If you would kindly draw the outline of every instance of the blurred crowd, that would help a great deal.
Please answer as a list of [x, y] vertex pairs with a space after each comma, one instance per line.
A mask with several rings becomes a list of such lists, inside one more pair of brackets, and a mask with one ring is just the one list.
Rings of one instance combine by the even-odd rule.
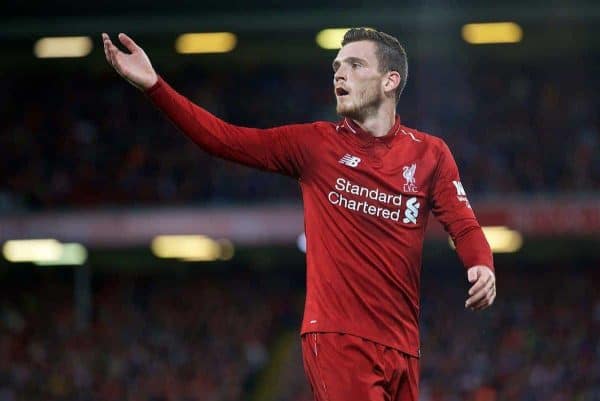
[[[499, 276], [497, 303], [488, 312], [476, 313], [460, 310], [466, 293], [466, 285], [451, 288], [439, 282], [429, 297], [424, 297], [423, 310], [423, 326], [422, 401], [429, 401], [518, 401], [600, 401], [600, 297], [594, 288], [600, 277], [597, 271], [573, 272], [563, 268], [550, 268], [542, 272], [517, 271]], [[455, 304], [456, 313], [449, 313], [447, 302]]]
[[[239, 273], [229, 271], [224, 275], [167, 276], [134, 278], [118, 275], [93, 281], [93, 316], [89, 327], [77, 331], [71, 284], [52, 279], [50, 273], [28, 285], [4, 279], [0, 309], [0, 401], [63, 400], [246, 401], [252, 398], [267, 369], [276, 374], [278, 384], [269, 398], [281, 401], [312, 401], [300, 358], [298, 331], [303, 301], [302, 272]], [[423, 284], [422, 322], [421, 401], [600, 401], [600, 297], [594, 288], [600, 277], [594, 270], [571, 271], [563, 268], [554, 270], [504, 271], [499, 280], [497, 301], [490, 311], [475, 313], [463, 309], [467, 286], [457, 271], [432, 275]], [[290, 359], [273, 358], [276, 340], [290, 332], [294, 333]]]
[[257, 375], [269, 360], [268, 345], [289, 322], [289, 308], [294, 307], [276, 288], [265, 291], [259, 279], [238, 274], [228, 277], [207, 277], [194, 279], [113, 277], [94, 281], [93, 317], [89, 326], [78, 330], [77, 315], [70, 284], [54, 280], [49, 276], [32, 285], [20, 283], [11, 291], [12, 284], [2, 285], [3, 296], [0, 305], [0, 401], [32, 401], [36, 400], [89, 401], [241, 401], [252, 391]]
[[[0, 78], [0, 211], [99, 206], [206, 204], [299, 200], [299, 192], [295, 180], [249, 169], [210, 157], [185, 138], [140, 94], [107, 68], [103, 73], [51, 71]], [[473, 195], [501, 195], [517, 193], [587, 193], [600, 191], [600, 152], [599, 105], [600, 81], [596, 73], [597, 60], [563, 60], [532, 65], [491, 63], [472, 65], [457, 61], [415, 61], [411, 66], [410, 78], [398, 109], [404, 124], [444, 138], [455, 154], [465, 188]], [[160, 70], [167, 80], [179, 91], [225, 120], [244, 126], [269, 127], [283, 124], [321, 120], [336, 121], [330, 69], [311, 67], [248, 67], [238, 70], [209, 70], [189, 66]]]

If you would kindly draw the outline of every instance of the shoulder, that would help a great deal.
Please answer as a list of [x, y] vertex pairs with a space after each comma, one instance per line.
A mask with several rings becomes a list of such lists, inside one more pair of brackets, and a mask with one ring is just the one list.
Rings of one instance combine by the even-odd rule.
[[328, 121], [316, 121], [309, 124], [317, 131], [324, 133], [326, 133], [337, 130], [339, 125], [336, 123]]
[[312, 144], [316, 141], [320, 141], [324, 137], [327, 132], [332, 130], [335, 131], [335, 124], [321, 121], [316, 122], [296, 123], [288, 124], [267, 129], [266, 131], [274, 134], [282, 140], [288, 141], [292, 141], [300, 143]]
[[322, 141], [328, 138], [332, 139], [332, 133], [338, 132], [338, 126], [336, 123], [327, 121], [316, 121], [297, 125], [299, 133], [301, 131], [305, 137], [309, 138], [313, 141]]
[[289, 124], [281, 127], [294, 132], [306, 134], [316, 134], [323, 133], [336, 130], [336, 124], [332, 122], [322, 121], [316, 121], [313, 122]]
[[449, 151], [448, 145], [446, 143], [442, 138], [416, 129], [401, 125], [398, 134], [404, 137], [412, 143], [439, 157], [443, 154]]

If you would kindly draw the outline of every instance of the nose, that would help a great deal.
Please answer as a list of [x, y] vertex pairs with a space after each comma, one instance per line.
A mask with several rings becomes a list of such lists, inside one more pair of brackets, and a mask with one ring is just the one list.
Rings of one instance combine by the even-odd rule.
[[334, 74], [334, 83], [337, 83], [342, 80], [345, 81], [346, 81], [346, 75], [345, 68], [342, 66], [340, 66]]

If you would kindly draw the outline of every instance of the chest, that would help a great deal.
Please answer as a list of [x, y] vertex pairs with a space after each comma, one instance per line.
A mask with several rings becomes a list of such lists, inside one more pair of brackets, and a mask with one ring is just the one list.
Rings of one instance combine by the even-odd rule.
[[375, 141], [365, 144], [358, 144], [347, 141], [330, 141], [323, 143], [317, 151], [317, 156], [314, 168], [314, 179], [327, 188], [333, 187], [348, 194], [361, 196], [366, 191], [376, 190], [387, 194], [408, 196], [422, 198], [428, 198], [430, 186], [437, 164], [437, 160], [425, 145], [406, 140], [389, 146], [382, 142]]

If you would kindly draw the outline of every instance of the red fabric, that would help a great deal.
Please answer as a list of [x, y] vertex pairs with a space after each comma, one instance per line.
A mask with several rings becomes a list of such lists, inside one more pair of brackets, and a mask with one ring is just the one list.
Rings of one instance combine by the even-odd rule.
[[304, 368], [312, 389], [315, 401], [418, 401], [418, 391], [419, 375], [418, 358], [407, 355], [393, 348], [387, 347], [356, 336], [334, 333], [307, 333], [302, 336], [302, 349]]
[[467, 267], [480, 264], [493, 268], [491, 252], [466, 197], [461, 192], [458, 170], [449, 149], [442, 140], [402, 125], [398, 118], [386, 137], [375, 138], [347, 119], [337, 123], [319, 122], [266, 129], [245, 128], [226, 123], [189, 101], [160, 79], [146, 94], [183, 132], [204, 149], [212, 154], [253, 167], [289, 175], [299, 180], [303, 196], [307, 245], [307, 293], [302, 333], [319, 332], [339, 332], [362, 337], [416, 356], [420, 355], [418, 334], [420, 273], [424, 235], [430, 209], [455, 241], [460, 258]]

